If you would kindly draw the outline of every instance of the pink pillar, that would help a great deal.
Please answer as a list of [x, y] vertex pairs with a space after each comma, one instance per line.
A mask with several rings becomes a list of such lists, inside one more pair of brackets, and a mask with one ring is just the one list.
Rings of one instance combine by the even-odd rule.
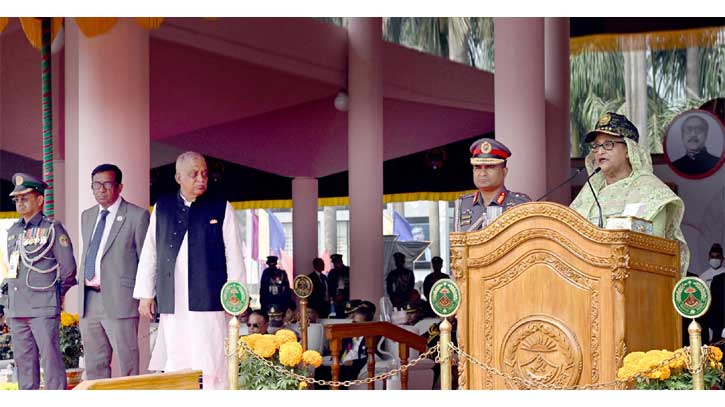
[[376, 304], [383, 293], [383, 238], [382, 221], [383, 199], [383, 93], [382, 54], [383, 46], [381, 18], [350, 18], [348, 27], [349, 43], [348, 83], [350, 99], [350, 107], [348, 117], [348, 147], [350, 214], [350, 268], [351, 298], [369, 300]]
[[546, 190], [546, 156], [544, 78], [544, 18], [494, 18], [495, 46], [495, 137], [511, 149], [513, 155], [508, 164], [509, 170], [505, 185], [511, 190], [526, 193], [535, 199], [544, 194]]
[[318, 254], [318, 221], [317, 217], [318, 208], [317, 204], [318, 194], [318, 179], [309, 177], [298, 177], [293, 179], [292, 184], [292, 189], [293, 209], [292, 213], [293, 225], [293, 247], [294, 275], [305, 275], [312, 271], [312, 261]]
[[[545, 86], [546, 108], [546, 139], [547, 189], [552, 188], [565, 180], [570, 174], [570, 129], [569, 118], [570, 68], [569, 39], [570, 29], [569, 18], [547, 18], [545, 20]], [[565, 185], [547, 199], [567, 205], [571, 202], [571, 185]]]
[[[93, 38], [87, 38], [80, 31], [73, 18], [67, 18], [65, 26], [66, 31], [65, 58], [65, 121], [66, 222], [73, 241], [77, 260], [81, 255], [80, 218], [81, 211], [95, 204], [90, 187], [92, 169], [102, 163], [115, 163], [123, 172], [124, 189], [122, 195], [125, 199], [143, 207], [149, 206], [150, 139], [149, 132], [149, 34], [131, 19], [121, 18], [109, 32]], [[141, 373], [145, 372], [148, 365], [149, 356], [148, 321], [143, 319], [139, 327], [140, 363]], [[76, 295], [68, 295], [67, 300], [76, 301]]]

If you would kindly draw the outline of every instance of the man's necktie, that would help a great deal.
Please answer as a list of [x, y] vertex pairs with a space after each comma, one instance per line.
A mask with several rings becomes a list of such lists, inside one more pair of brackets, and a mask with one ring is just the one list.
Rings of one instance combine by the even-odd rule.
[[101, 216], [93, 234], [88, 250], [88, 255], [87, 255], [84, 273], [85, 279], [90, 281], [94, 278], [95, 274], [96, 259], [104, 231], [105, 230], [106, 218], [110, 211], [104, 209], [101, 212]]

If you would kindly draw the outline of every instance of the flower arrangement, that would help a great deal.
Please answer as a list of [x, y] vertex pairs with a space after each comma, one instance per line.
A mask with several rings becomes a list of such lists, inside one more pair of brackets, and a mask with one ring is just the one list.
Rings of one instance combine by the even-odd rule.
[[[292, 330], [282, 329], [273, 334], [254, 334], [241, 337], [238, 344], [240, 362], [239, 379], [240, 389], [255, 390], [288, 390], [303, 389], [307, 387], [306, 383], [284, 374], [269, 365], [281, 366], [282, 369], [302, 375], [306, 375], [308, 366], [319, 367], [322, 361], [321, 355], [317, 351], [309, 350], [304, 352], [302, 346], [297, 340], [297, 336]], [[257, 357], [250, 355], [251, 350]]]
[[72, 314], [62, 311], [60, 317], [60, 349], [63, 356], [65, 367], [66, 369], [77, 368], [79, 367], [79, 359], [83, 352], [83, 348], [81, 340], [81, 335], [79, 325], [79, 319], [78, 314]]
[[[633, 388], [647, 390], [657, 390], [661, 389], [674, 390], [689, 390], [693, 388], [692, 381], [692, 376], [687, 366], [687, 360], [689, 356], [683, 348], [673, 352], [665, 350], [653, 350], [646, 352], [631, 352], [623, 359], [623, 366], [619, 369], [617, 379], [628, 381]], [[706, 389], [722, 389], [724, 380], [722, 360], [723, 352], [717, 347], [709, 346], [705, 356], [707, 359], [704, 364], [704, 381]]]

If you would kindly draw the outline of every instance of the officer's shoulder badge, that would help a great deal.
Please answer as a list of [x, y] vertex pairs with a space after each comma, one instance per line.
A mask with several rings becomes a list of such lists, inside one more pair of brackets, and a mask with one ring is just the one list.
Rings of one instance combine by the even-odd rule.
[[69, 239], [67, 235], [61, 235], [58, 240], [61, 246], [66, 247], [70, 246], [69, 245]]

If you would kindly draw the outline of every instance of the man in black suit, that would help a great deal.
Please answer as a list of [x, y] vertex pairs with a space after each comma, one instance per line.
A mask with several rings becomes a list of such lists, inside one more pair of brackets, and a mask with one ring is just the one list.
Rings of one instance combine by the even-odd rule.
[[708, 152], [705, 144], [707, 140], [709, 125], [701, 116], [693, 115], [685, 119], [681, 127], [681, 132], [682, 142], [687, 152], [681, 157], [673, 162], [673, 166], [678, 170], [686, 174], [695, 175], [707, 172], [715, 166], [719, 160], [719, 157], [713, 155]]
[[324, 261], [320, 258], [315, 258], [312, 262], [314, 272], [308, 273], [308, 277], [312, 280], [313, 285], [313, 289], [312, 293], [308, 299], [308, 307], [315, 310], [318, 314], [320, 318], [327, 318], [330, 310], [329, 293], [328, 294], [327, 277], [322, 272], [324, 269]]

